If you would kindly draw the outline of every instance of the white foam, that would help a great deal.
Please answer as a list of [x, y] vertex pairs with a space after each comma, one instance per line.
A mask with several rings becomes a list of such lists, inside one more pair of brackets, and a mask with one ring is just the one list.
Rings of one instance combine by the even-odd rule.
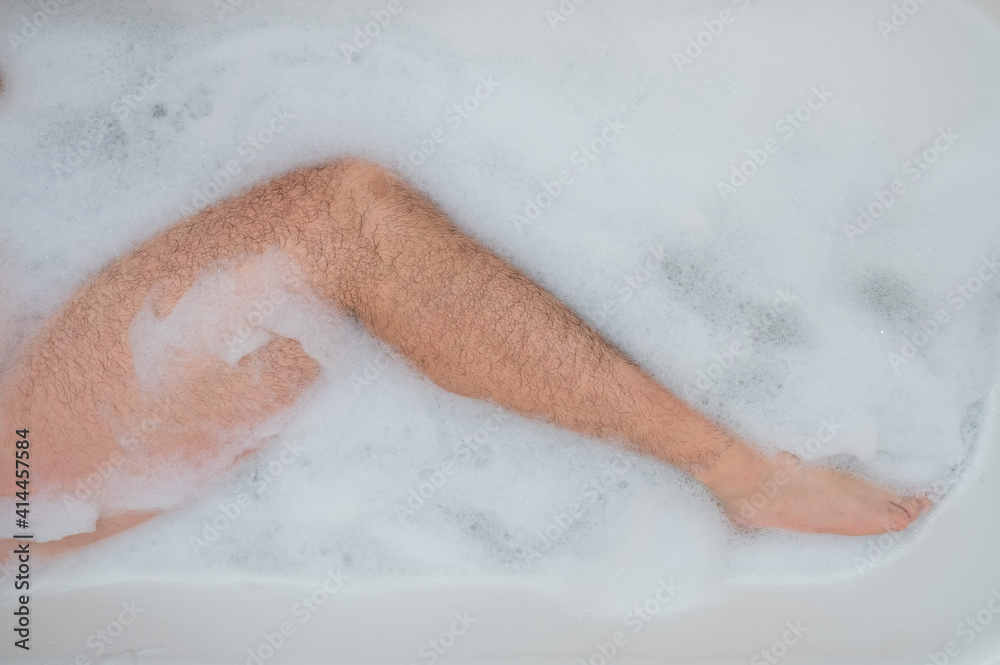
[[[74, 500], [67, 501], [60, 497], [35, 496], [30, 500], [31, 536], [37, 543], [58, 540], [70, 535], [94, 531], [101, 508], [93, 502]], [[15, 515], [18, 501], [14, 498], [4, 497], [0, 499], [0, 508], [8, 515]]]
[[[969, 456], [978, 405], [992, 383], [997, 280], [956, 301], [953, 290], [976, 276], [982, 258], [1000, 251], [998, 94], [992, 74], [1000, 64], [997, 36], [954, 2], [927, 3], [901, 33], [884, 40], [876, 25], [889, 4], [800, 2], [794, 8], [761, 2], [588, 3], [553, 29], [537, 2], [411, 4], [351, 60], [341, 50], [381, 3], [242, 5], [220, 17], [212, 7], [74, 2], [18, 51], [3, 54], [4, 93], [0, 96], [5, 249], [5, 329], [22, 335], [105, 263], [197, 207], [305, 163], [357, 153], [404, 170], [466, 229], [554, 292], [672, 389], [766, 448], [807, 449], [834, 463], [854, 455], [856, 468], [883, 483], [922, 489], [951, 476]], [[213, 347], [231, 363], [273, 334], [298, 337], [325, 368], [318, 387], [271, 444], [223, 486], [186, 508], [85, 553], [67, 570], [67, 585], [111, 564], [126, 574], [220, 570], [294, 572], [341, 565], [358, 577], [519, 576], [556, 591], [580, 611], [611, 611], [668, 574], [694, 594], [732, 577], [783, 580], [854, 575], [869, 540], [771, 533], [740, 537], [725, 522], [704, 490], [656, 462], [638, 459], [541, 552], [538, 536], [615, 462], [616, 450], [512, 415], [496, 428], [492, 407], [444, 393], [357, 328], [305, 304], [267, 322], [227, 353], [223, 333], [241, 313], [204, 306], [215, 299], [254, 300], [221, 273], [206, 279], [163, 321], [146, 310], [132, 327], [138, 372], [153, 387], [167, 348]], [[681, 73], [673, 55], [726, 7], [738, 20]], [[747, 183], [723, 201], [716, 184], [771, 137], [779, 148]], [[907, 187], [885, 216], [858, 236], [844, 230], [896, 178]], [[949, 128], [961, 137], [915, 182], [905, 165]], [[776, 124], [823, 86], [833, 94], [790, 136]], [[450, 459], [457, 470], [404, 519], [397, 509]], [[897, 371], [889, 361], [940, 312], [949, 317]], [[206, 527], [243, 493], [251, 502], [207, 544]], [[579, 151], [612, 122], [613, 142], [592, 162]], [[536, 216], [527, 199], [538, 205], [563, 170], [573, 181]], [[746, 350], [721, 372], [712, 368], [735, 342]], [[249, 141], [273, 121], [283, 127], [258, 149]], [[0, 16], [0, 33], [19, 29], [17, 9]], [[838, 428], [819, 448], [810, 443], [831, 418]], [[455, 447], [482, 430], [477, 449], [461, 457]], [[485, 81], [474, 111], [456, 111]], [[915, 545], [910, 533], [891, 554]], [[280, 442], [299, 442], [294, 455]]]

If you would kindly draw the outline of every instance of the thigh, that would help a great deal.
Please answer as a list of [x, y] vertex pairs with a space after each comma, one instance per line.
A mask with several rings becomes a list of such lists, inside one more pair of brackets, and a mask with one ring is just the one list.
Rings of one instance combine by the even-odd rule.
[[29, 429], [33, 497], [80, 499], [102, 503], [110, 475], [144, 476], [154, 482], [162, 475], [162, 465], [193, 474], [226, 461], [221, 447], [228, 433], [254, 426], [293, 403], [316, 378], [319, 367], [296, 340], [275, 336], [234, 363], [209, 354], [190, 353], [171, 362], [168, 379], [154, 391], [139, 381], [129, 340], [130, 327], [141, 310], [163, 320], [201, 276], [224, 269], [239, 271], [243, 264], [267, 252], [276, 252], [291, 268], [301, 269], [311, 250], [296, 242], [294, 184], [294, 174], [233, 199], [165, 231], [106, 268], [75, 294], [26, 344], [0, 382], [0, 461], [0, 498], [15, 494], [13, 464], [17, 429]]

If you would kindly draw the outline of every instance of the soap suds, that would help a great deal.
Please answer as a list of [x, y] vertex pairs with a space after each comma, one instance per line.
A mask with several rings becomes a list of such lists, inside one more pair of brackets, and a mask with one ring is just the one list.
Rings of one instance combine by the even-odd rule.
[[[1000, 139], [997, 34], [952, 2], [938, 1], [886, 41], [875, 23], [889, 3], [755, 2], [587, 3], [553, 28], [538, 2], [410, 4], [357, 53], [344, 51], [381, 2], [253, 4], [230, 6], [81, 1], [66, 5], [28, 41], [2, 53], [0, 230], [3, 247], [4, 334], [18, 338], [37, 325], [101, 266], [195, 210], [297, 166], [354, 154], [400, 169], [472, 234], [551, 290], [669, 387], [765, 449], [787, 449], [855, 469], [883, 483], [922, 491], [957, 475], [970, 458], [981, 405], [995, 378], [997, 287], [993, 260], [1000, 252]], [[273, 265], [248, 293], [225, 272], [205, 277], [167, 318], [145, 309], [131, 329], [139, 376], [154, 388], [172, 350], [194, 345], [233, 363], [274, 334], [298, 338], [324, 369], [316, 388], [279, 427], [257, 433], [271, 442], [203, 498], [47, 571], [52, 588], [84, 584], [102, 571], [128, 576], [228, 571], [250, 574], [307, 574], [335, 567], [359, 579], [518, 579], [547, 588], [579, 612], [614, 612], [670, 576], [697, 598], [729, 579], [788, 581], [855, 576], [872, 539], [732, 530], [703, 488], [674, 469], [512, 414], [497, 419], [495, 407], [443, 392], [354, 324], [289, 293], [281, 313], [239, 328], [283, 276]], [[737, 20], [680, 71], [673, 56], [726, 8]], [[14, 2], [0, 17], [0, 34], [16, 33], [35, 5]], [[884, 561], [918, 545], [919, 526], [894, 543]], [[228, 297], [250, 306], [222, 311], [205, 305]], [[956, 138], [928, 162], [941, 133]]]

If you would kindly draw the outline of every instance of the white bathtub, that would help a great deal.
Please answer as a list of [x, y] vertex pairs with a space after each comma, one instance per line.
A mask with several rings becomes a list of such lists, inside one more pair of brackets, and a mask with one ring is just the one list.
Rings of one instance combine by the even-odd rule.
[[[100, 663], [203, 664], [282, 663], [304, 665], [327, 663], [520, 663], [527, 665], [616, 662], [624, 665], [646, 663], [825, 663], [976, 664], [1000, 663], [1000, 481], [1000, 389], [990, 396], [976, 460], [963, 481], [931, 515], [925, 538], [914, 549], [888, 564], [876, 563], [859, 577], [832, 584], [781, 586], [728, 585], [717, 603], [680, 611], [651, 612], [648, 623], [637, 618], [593, 619], [574, 617], [545, 593], [518, 585], [486, 586], [449, 580], [389, 591], [360, 590], [332, 579], [307, 582], [265, 578], [248, 580], [190, 579], [136, 580], [103, 584], [56, 594], [34, 593], [31, 597], [31, 651], [13, 647], [14, 605], [0, 605], [0, 662], [60, 665]], [[968, 1], [1000, 25], [1000, 3], [990, 0]], [[650, 589], [650, 608], [671, 597], [666, 587]], [[302, 604], [302, 597], [315, 595], [315, 611]], [[104, 642], [105, 654], [95, 658], [95, 645]]]
[[[728, 585], [719, 603], [681, 612], [656, 611], [637, 633], [640, 620], [574, 618], [543, 593], [514, 585], [501, 587], [448, 582], [389, 592], [360, 592], [333, 579], [311, 583], [263, 579], [223, 582], [216, 580], [137, 580], [31, 597], [32, 635], [30, 656], [11, 647], [12, 605], [0, 609], [5, 625], [0, 662], [60, 665], [95, 663], [248, 663], [250, 649], [265, 657], [271, 652], [265, 634], [279, 647], [274, 655], [259, 662], [307, 664], [432, 662], [418, 655], [422, 645], [446, 632], [438, 647], [447, 663], [520, 663], [536, 665], [602, 662], [597, 642], [609, 655], [616, 631], [621, 645], [611, 659], [623, 665], [646, 663], [768, 663], [763, 648], [787, 663], [927, 663], [933, 651], [939, 662], [985, 665], [1000, 659], [1000, 583], [1000, 390], [992, 391], [977, 459], [963, 482], [933, 513], [925, 540], [891, 564], [873, 564], [862, 576], [835, 584], [780, 586]], [[107, 660], [94, 658], [97, 628], [106, 630]], [[315, 594], [313, 609], [301, 604], [301, 598]], [[671, 599], [664, 586], [659, 599]]]

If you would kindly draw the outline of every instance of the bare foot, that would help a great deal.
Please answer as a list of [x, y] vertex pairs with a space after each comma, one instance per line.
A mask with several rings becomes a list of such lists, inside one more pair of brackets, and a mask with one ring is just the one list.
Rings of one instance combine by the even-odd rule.
[[848, 474], [805, 464], [793, 454], [784, 452], [770, 458], [755, 452], [744, 444], [737, 442], [727, 449], [711, 469], [694, 474], [716, 494], [730, 519], [738, 525], [781, 528], [795, 531], [847, 535], [870, 535], [903, 530], [931, 505], [927, 498], [897, 496]]

